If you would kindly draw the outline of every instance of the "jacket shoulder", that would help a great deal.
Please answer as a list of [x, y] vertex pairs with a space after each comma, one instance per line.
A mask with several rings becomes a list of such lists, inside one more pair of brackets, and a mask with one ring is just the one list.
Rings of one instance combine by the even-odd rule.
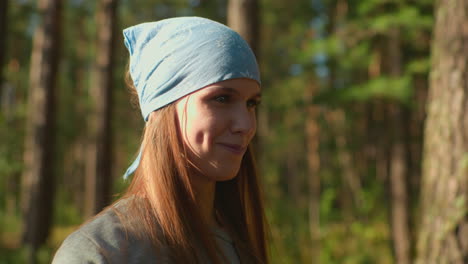
[[[83, 225], [77, 230], [67, 237], [58, 250], [53, 260], [53, 264], [68, 263], [72, 264], [77, 263], [150, 263], [154, 263], [158, 258], [152, 245], [147, 239], [137, 237], [123, 225], [119, 215], [125, 215], [129, 201], [122, 201], [106, 209], [91, 220]], [[156, 261], [156, 263], [165, 263], [163, 256], [159, 256], [160, 261]]]

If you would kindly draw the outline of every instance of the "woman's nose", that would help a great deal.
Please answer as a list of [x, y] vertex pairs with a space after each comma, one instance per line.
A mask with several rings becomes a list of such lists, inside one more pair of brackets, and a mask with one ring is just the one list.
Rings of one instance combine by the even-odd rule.
[[232, 127], [231, 129], [233, 133], [250, 134], [254, 134], [256, 130], [256, 118], [255, 111], [245, 106], [241, 107], [238, 107], [233, 115], [232, 123]]

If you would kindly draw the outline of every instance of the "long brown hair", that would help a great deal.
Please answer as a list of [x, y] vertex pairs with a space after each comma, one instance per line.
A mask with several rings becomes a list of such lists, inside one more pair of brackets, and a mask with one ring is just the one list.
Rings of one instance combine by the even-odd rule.
[[[129, 187], [123, 198], [138, 197], [140, 202], [131, 210], [135, 211], [130, 214], [133, 219], [142, 219], [142, 223], [136, 226], [134, 221], [124, 221], [124, 225], [141, 237], [149, 238], [156, 250], [163, 248], [169, 249], [171, 259], [176, 263], [199, 263], [204, 256], [211, 260], [211, 263], [221, 263], [224, 256], [220, 254], [209, 227], [197, 209], [195, 198], [195, 193], [190, 180], [190, 165], [184, 147], [179, 137], [175, 106], [171, 104], [152, 113], [145, 127], [142, 142], [142, 158]], [[249, 263], [268, 263], [266, 238], [267, 228], [260, 185], [255, 166], [254, 155], [249, 147], [243, 158], [238, 174], [234, 179], [216, 183], [214, 208], [223, 226], [234, 240], [242, 261]]]

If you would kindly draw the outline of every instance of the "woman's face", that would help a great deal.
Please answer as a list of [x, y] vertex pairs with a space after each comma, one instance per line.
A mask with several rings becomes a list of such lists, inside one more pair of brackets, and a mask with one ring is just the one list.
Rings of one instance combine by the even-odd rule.
[[213, 181], [222, 181], [234, 178], [238, 173], [243, 156], [256, 131], [256, 119], [255, 110], [260, 100], [260, 87], [258, 83], [249, 79], [231, 79], [207, 86], [183, 98], [176, 103], [176, 108], [181, 137], [187, 149], [189, 160], [199, 172], [203, 176]]

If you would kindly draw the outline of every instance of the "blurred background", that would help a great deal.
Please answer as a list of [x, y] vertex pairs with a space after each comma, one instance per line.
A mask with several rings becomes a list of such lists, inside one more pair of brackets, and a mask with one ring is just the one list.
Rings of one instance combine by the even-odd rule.
[[[119, 197], [129, 183], [120, 178], [137, 153], [144, 123], [136, 103], [132, 100], [124, 81], [129, 56], [123, 44], [122, 30], [131, 25], [176, 16], [202, 16], [227, 24], [243, 35], [256, 53], [262, 73], [263, 99], [258, 111], [257, 157], [264, 187], [272, 241], [271, 248], [272, 263], [412, 263], [416, 256], [417, 240], [422, 218], [421, 203], [424, 126], [431, 68], [430, 51], [433, 46], [434, 0], [107, 0], [1, 0], [0, 9], [0, 263], [50, 263], [54, 253], [65, 237], [88, 218]], [[466, 216], [465, 195], [458, 200], [459, 216], [443, 230], [450, 233], [458, 227], [455, 223]], [[466, 244], [454, 242], [462, 252], [456, 263], [466, 263]], [[466, 173], [460, 176], [466, 182]], [[468, 24], [465, 13], [465, 29]]]

